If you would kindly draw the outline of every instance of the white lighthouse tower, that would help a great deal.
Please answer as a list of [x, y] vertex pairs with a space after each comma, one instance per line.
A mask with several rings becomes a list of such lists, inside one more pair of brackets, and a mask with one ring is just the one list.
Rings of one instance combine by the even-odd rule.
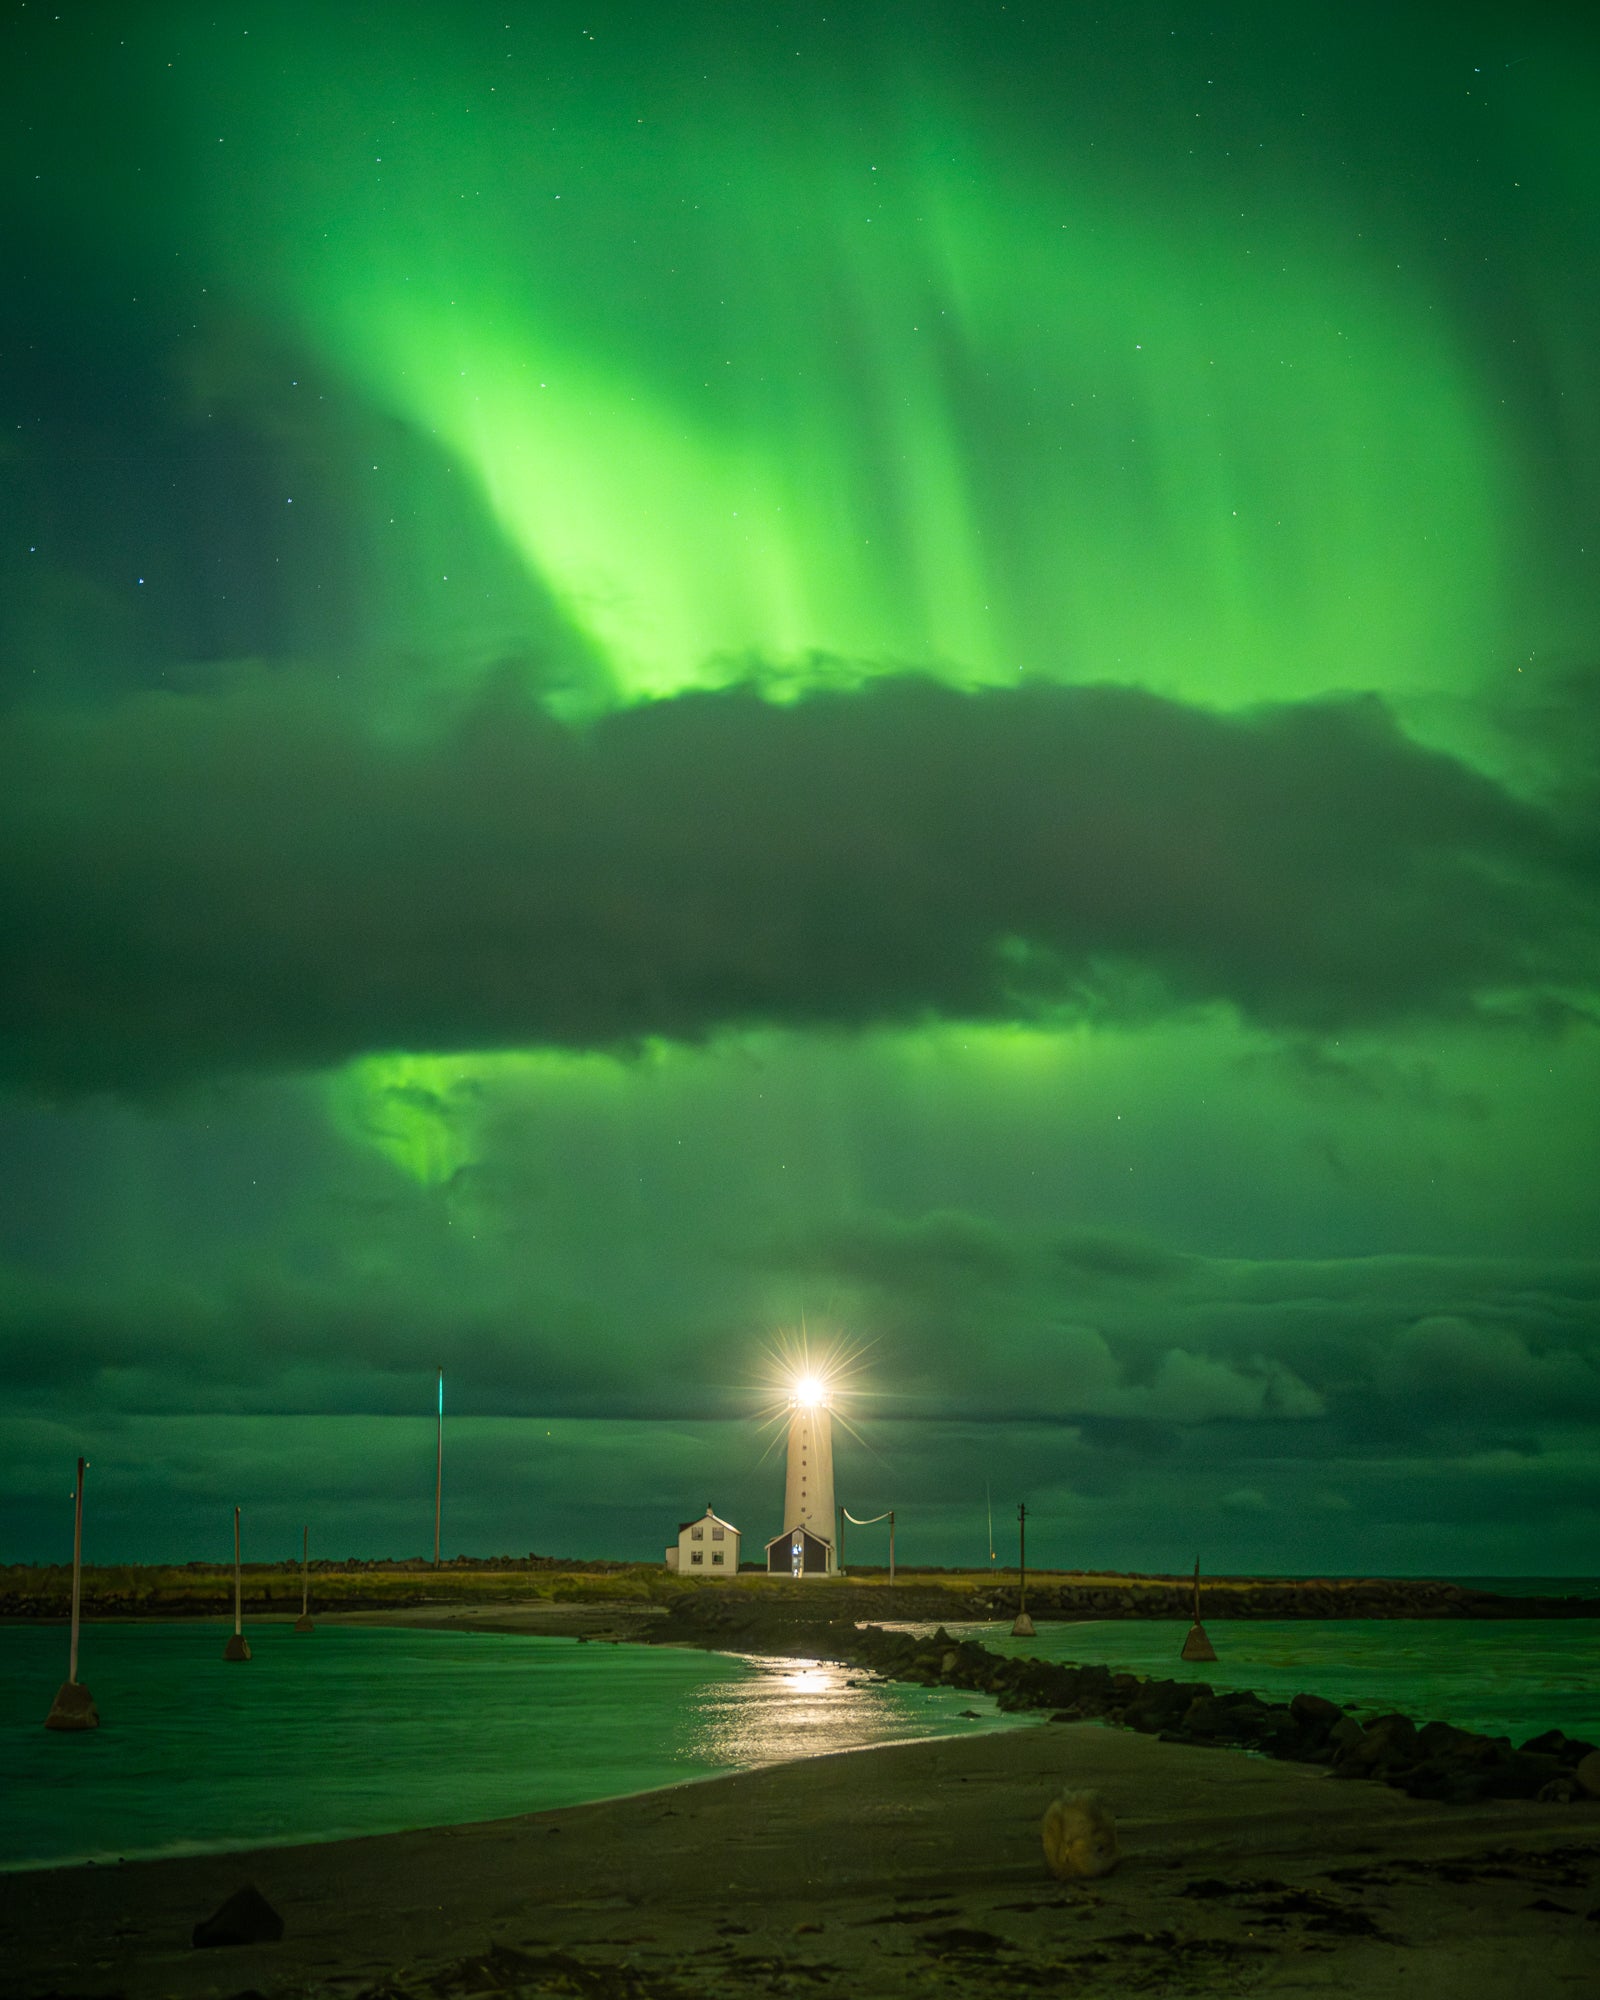
[[796, 1381], [791, 1391], [783, 1533], [768, 1545], [768, 1569], [795, 1575], [837, 1573], [830, 1389], [822, 1379], [808, 1375]]

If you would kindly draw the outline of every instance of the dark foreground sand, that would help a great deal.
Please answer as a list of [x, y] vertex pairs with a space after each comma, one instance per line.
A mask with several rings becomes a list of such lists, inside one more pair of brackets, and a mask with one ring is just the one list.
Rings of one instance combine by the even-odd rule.
[[[552, 1993], [685, 2000], [730, 1995], [940, 1996], [1042, 1991], [1078, 1997], [1155, 1993], [1348, 1995], [1453, 2000], [1600, 1994], [1600, 1806], [1427, 1805], [1369, 1783], [1340, 1783], [1319, 1771], [1077, 1723], [824, 1757], [620, 1801], [492, 1823], [293, 1849], [0, 1877], [0, 1990], [9, 1996], [449, 1996]], [[1126, 1858], [1116, 1874], [1070, 1889], [1044, 1874], [1037, 1827], [1045, 1803], [1062, 1783], [1094, 1784], [1118, 1812]], [[283, 1913], [287, 1933], [279, 1945], [193, 1951], [189, 1928], [249, 1880]]]

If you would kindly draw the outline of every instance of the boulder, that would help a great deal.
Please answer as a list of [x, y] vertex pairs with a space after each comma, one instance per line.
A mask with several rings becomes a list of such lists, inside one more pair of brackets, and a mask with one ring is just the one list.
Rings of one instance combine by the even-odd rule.
[[1294, 1696], [1289, 1705], [1290, 1713], [1302, 1728], [1309, 1729], [1314, 1727], [1325, 1735], [1334, 1728], [1342, 1718], [1342, 1711], [1337, 1703], [1317, 1695], [1302, 1693]]
[[1339, 1767], [1371, 1771], [1413, 1765], [1419, 1761], [1418, 1735], [1414, 1725], [1408, 1717], [1397, 1713], [1376, 1717], [1363, 1731], [1359, 1740], [1349, 1744], [1339, 1755]]
[[211, 1917], [195, 1924], [191, 1942], [196, 1949], [279, 1942], [284, 1934], [284, 1921], [252, 1884], [246, 1884], [230, 1896]]
[[1589, 1796], [1600, 1797], [1600, 1748], [1587, 1753], [1577, 1765], [1574, 1774], [1578, 1783]]
[[1114, 1818], [1097, 1793], [1090, 1791], [1067, 1791], [1051, 1802], [1042, 1819], [1041, 1834], [1047, 1868], [1057, 1879], [1068, 1880], [1100, 1877], [1115, 1868], [1120, 1857]]

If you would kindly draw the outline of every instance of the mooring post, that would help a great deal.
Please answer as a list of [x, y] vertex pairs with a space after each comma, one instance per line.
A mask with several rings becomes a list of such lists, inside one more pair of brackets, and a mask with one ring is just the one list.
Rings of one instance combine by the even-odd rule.
[[1198, 1554], [1195, 1562], [1193, 1588], [1193, 1623], [1182, 1647], [1180, 1657], [1186, 1661], [1214, 1661], [1217, 1656], [1201, 1621], [1199, 1578], [1200, 1566]]
[[224, 1661], [248, 1661], [251, 1657], [251, 1651], [242, 1634], [242, 1588], [240, 1542], [240, 1507], [236, 1504], [234, 1511], [234, 1631], [224, 1647]]
[[1035, 1628], [1026, 1608], [1026, 1572], [1025, 1541], [1026, 1503], [1019, 1503], [1018, 1510], [1019, 1536], [1019, 1610], [1012, 1629], [1012, 1636], [1027, 1637], [1035, 1636]]
[[81, 1608], [81, 1573], [83, 1494], [86, 1461], [79, 1456], [76, 1471], [70, 1641], [68, 1682], [77, 1685], [80, 1636]]
[[81, 1561], [84, 1477], [87, 1461], [79, 1456], [76, 1472], [70, 1638], [68, 1679], [58, 1691], [44, 1726], [53, 1730], [76, 1731], [99, 1727], [99, 1718], [88, 1690], [79, 1683], [78, 1674], [81, 1607]]
[[295, 1632], [300, 1633], [310, 1632], [315, 1629], [309, 1615], [309, 1525], [305, 1524], [303, 1532], [302, 1589], [302, 1612], [294, 1627]]

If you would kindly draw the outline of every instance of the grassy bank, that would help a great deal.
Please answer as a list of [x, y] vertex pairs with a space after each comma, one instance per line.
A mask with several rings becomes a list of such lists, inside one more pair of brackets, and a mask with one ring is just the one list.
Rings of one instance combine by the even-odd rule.
[[[748, 1572], [718, 1582], [678, 1575], [654, 1564], [533, 1562], [513, 1563], [312, 1563], [310, 1581], [313, 1610], [378, 1612], [430, 1605], [585, 1603], [643, 1610], [671, 1605], [687, 1589], [719, 1589], [806, 1608], [808, 1615], [896, 1620], [1010, 1619], [1017, 1609], [1017, 1581], [990, 1572], [900, 1571], [893, 1586], [881, 1571], [797, 1584], [787, 1577]], [[1223, 1577], [1204, 1581], [1202, 1609], [1206, 1619], [1563, 1616], [1600, 1617], [1600, 1600], [1510, 1599], [1429, 1580]], [[98, 1566], [83, 1572], [83, 1607], [88, 1618], [220, 1616], [232, 1608], [232, 1569], [224, 1564]], [[1047, 1571], [1029, 1574], [1028, 1606], [1035, 1619], [1182, 1618], [1192, 1609], [1192, 1584], [1181, 1578]], [[0, 1617], [54, 1619], [69, 1614], [71, 1577], [67, 1566], [0, 1567]], [[243, 1568], [244, 1609], [252, 1616], [299, 1611], [302, 1575], [293, 1564], [254, 1564]]]

